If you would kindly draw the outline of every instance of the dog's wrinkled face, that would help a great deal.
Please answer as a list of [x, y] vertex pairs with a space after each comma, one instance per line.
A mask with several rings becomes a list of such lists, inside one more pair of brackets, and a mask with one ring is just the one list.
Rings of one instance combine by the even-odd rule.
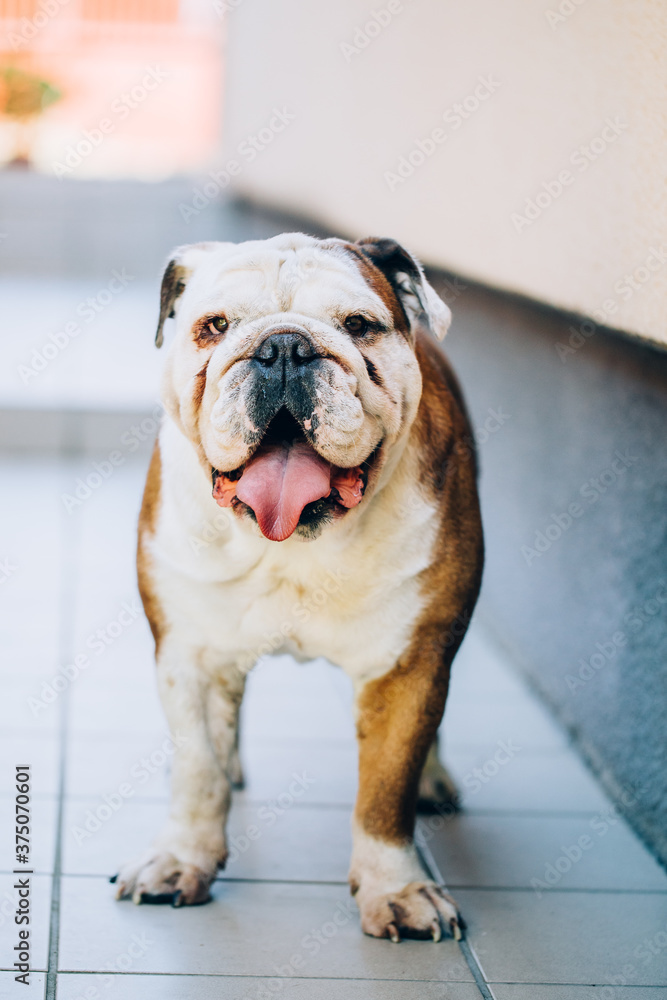
[[166, 364], [163, 391], [166, 408], [193, 444], [212, 481], [213, 496], [220, 505], [232, 507], [237, 515], [254, 517], [265, 537], [279, 542], [294, 533], [313, 538], [323, 526], [369, 498], [383, 469], [406, 438], [417, 411], [422, 382], [414, 350], [414, 335], [420, 323], [442, 337], [449, 323], [449, 310], [428, 285], [417, 262], [393, 240], [369, 240], [355, 244], [288, 234], [268, 240], [241, 244], [209, 243], [180, 248], [167, 266], [162, 285], [160, 321], [156, 341], [161, 344], [164, 319], [175, 314], [177, 333]]

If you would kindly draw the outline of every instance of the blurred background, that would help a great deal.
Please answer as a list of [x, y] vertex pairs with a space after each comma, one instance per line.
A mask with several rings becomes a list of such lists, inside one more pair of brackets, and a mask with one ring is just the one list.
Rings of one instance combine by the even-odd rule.
[[[479, 615], [654, 854], [667, 861], [667, 451], [667, 190], [667, 8], [657, 0], [469, 0], [381, 0], [377, 3], [245, 0], [0, 0], [0, 342], [2, 347], [0, 437], [4, 459], [60, 470], [55, 496], [65, 540], [80, 512], [98, 502], [87, 475], [114, 450], [138, 466], [127, 508], [134, 518], [141, 472], [157, 425], [160, 356], [152, 347], [160, 272], [173, 246], [205, 239], [241, 240], [293, 229], [350, 237], [392, 235], [422, 258], [455, 319], [445, 344], [469, 400], [480, 458], [488, 557]], [[4, 587], [24, 603], [37, 585], [39, 570], [26, 564]], [[4, 520], [4, 552], [20, 567], [9, 520]]]

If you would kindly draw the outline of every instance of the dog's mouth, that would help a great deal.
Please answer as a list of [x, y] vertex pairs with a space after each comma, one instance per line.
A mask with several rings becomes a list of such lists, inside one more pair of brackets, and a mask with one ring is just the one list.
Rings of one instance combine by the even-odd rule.
[[243, 465], [227, 473], [212, 469], [213, 497], [221, 507], [235, 507], [243, 504], [252, 511], [263, 535], [272, 541], [281, 541], [293, 534], [299, 524], [307, 525], [355, 506], [361, 502], [367, 482], [369, 461], [352, 468], [336, 467], [318, 454], [306, 438], [301, 426], [284, 407], [271, 421], [257, 449]]

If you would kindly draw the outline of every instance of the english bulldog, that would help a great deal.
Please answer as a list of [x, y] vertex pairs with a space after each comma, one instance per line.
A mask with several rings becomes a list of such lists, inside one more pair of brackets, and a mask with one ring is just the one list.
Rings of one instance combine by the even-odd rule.
[[[383, 938], [461, 936], [462, 921], [452, 898], [424, 873], [414, 844], [417, 798], [437, 804], [455, 793], [434, 744], [446, 701], [451, 665], [478, 596], [483, 550], [473, 438], [458, 382], [433, 338], [443, 339], [451, 313], [429, 284], [417, 259], [389, 239], [323, 240], [296, 233], [240, 244], [210, 242], [177, 248], [163, 273], [157, 346], [170, 316], [175, 328], [163, 375], [164, 418], [148, 472], [139, 525], [138, 576], [143, 604], [155, 639], [158, 685], [169, 727], [185, 738], [173, 761], [170, 818], [147, 852], [117, 875], [117, 898], [185, 905], [205, 902], [216, 874], [227, 858], [225, 827], [232, 787], [240, 782], [237, 725], [246, 676], [271, 632], [284, 635], [283, 650], [306, 662], [322, 656], [345, 671], [353, 683], [359, 755], [359, 790], [353, 817], [353, 848], [348, 882], [359, 907], [363, 932]], [[224, 528], [197, 552], [190, 542], [224, 508]], [[327, 593], [315, 613], [295, 619], [293, 608], [305, 594]], [[325, 588], [332, 574], [345, 585]]]

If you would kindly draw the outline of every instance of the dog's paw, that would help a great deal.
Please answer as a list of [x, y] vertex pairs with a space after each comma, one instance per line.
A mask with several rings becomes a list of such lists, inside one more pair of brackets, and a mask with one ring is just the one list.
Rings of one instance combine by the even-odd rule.
[[443, 932], [460, 941], [465, 926], [454, 900], [437, 884], [431, 881], [410, 882], [398, 892], [377, 895], [358, 893], [357, 900], [361, 915], [361, 926], [365, 933], [376, 937], [389, 938], [394, 942], [399, 942], [402, 937], [440, 940]]
[[228, 769], [228, 777], [233, 789], [238, 790], [242, 790], [245, 786], [245, 779], [239, 755], [238, 750], [234, 750], [229, 762]]
[[116, 900], [130, 898], [136, 903], [168, 903], [174, 906], [195, 905], [207, 902], [210, 898], [210, 887], [215, 877], [217, 867], [205, 870], [193, 864], [180, 861], [172, 854], [155, 852], [146, 856], [139, 861], [123, 867], [119, 873], [110, 880], [116, 884]]
[[419, 781], [417, 811], [423, 814], [453, 812], [460, 810], [460, 795], [456, 785], [446, 769], [439, 761], [428, 761]]

